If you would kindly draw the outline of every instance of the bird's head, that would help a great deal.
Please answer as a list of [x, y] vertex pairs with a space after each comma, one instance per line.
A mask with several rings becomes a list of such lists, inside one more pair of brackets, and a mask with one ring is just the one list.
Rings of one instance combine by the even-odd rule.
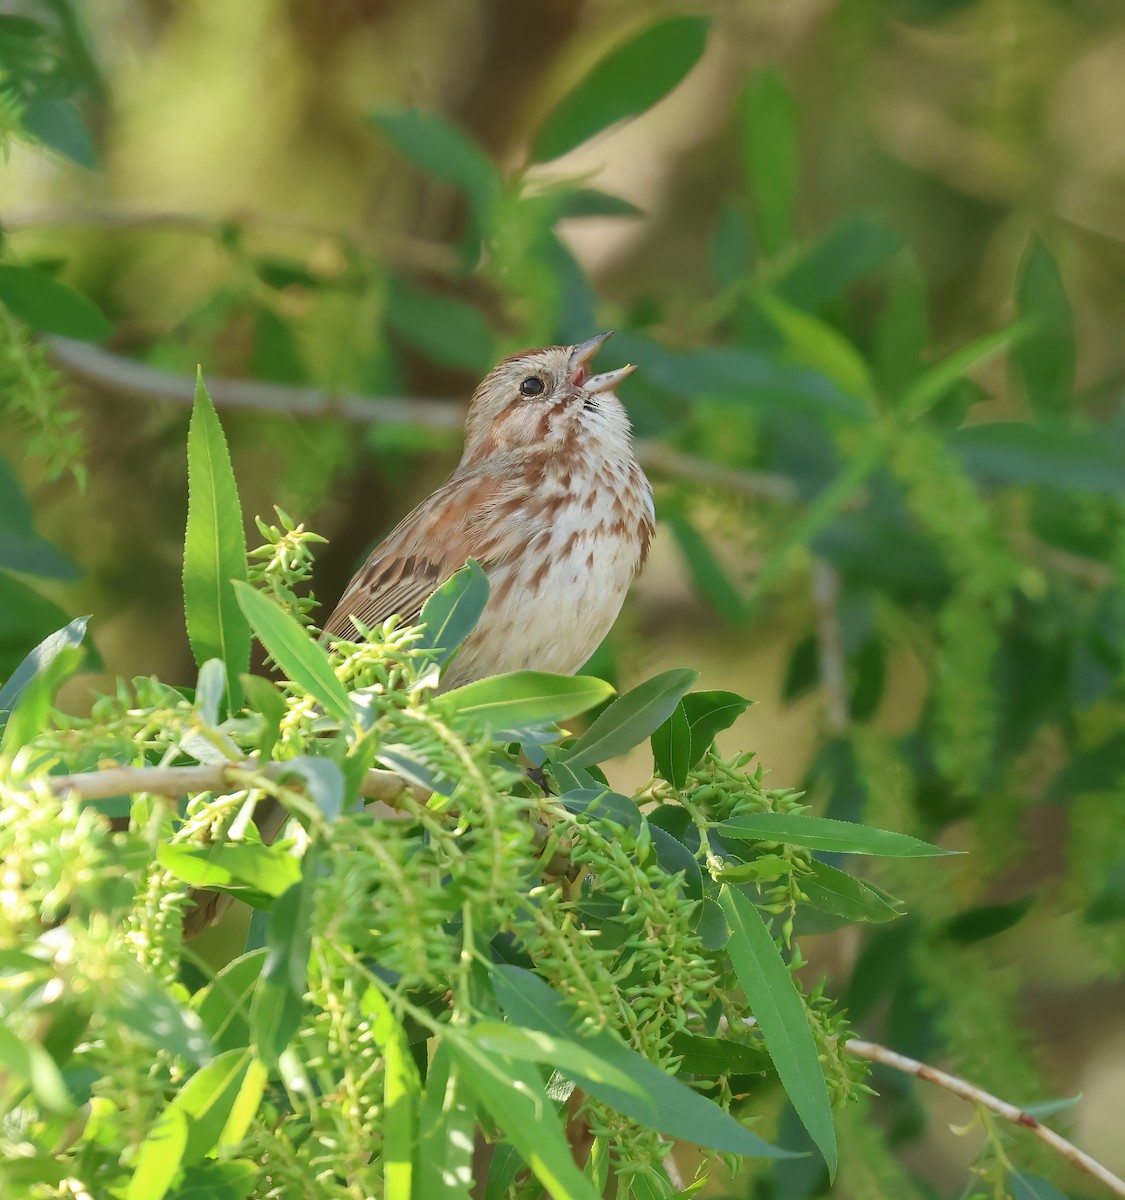
[[628, 445], [630, 427], [625, 411], [613, 389], [636, 369], [632, 364], [596, 375], [590, 372], [591, 359], [611, 334], [606, 332], [578, 345], [550, 347], [520, 352], [501, 361], [477, 387], [468, 409], [462, 466], [477, 463], [496, 454], [535, 448], [549, 450], [554, 442], [560, 448], [583, 433], [590, 442], [604, 441], [606, 448]]

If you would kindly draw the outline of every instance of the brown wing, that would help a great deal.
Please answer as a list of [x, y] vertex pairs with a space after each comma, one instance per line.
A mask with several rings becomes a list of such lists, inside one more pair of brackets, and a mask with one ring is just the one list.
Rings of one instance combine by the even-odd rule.
[[497, 506], [503, 507], [504, 484], [472, 474], [457, 475], [409, 514], [372, 553], [350, 583], [324, 627], [325, 635], [351, 639], [356, 633], [351, 617], [372, 628], [396, 613], [408, 622], [416, 618], [426, 598], [470, 557], [477, 557], [483, 567], [505, 558], [515, 537], [498, 536]]

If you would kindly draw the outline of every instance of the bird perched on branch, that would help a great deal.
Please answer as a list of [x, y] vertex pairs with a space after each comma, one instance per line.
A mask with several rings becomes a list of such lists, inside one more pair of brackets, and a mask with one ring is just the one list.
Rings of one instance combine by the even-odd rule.
[[591, 375], [590, 362], [610, 333], [577, 345], [525, 351], [502, 360], [477, 387], [467, 411], [464, 453], [452, 478], [410, 513], [373, 552], [352, 580], [324, 628], [325, 639], [355, 637], [353, 618], [371, 628], [396, 613], [408, 622], [416, 618], [428, 595], [473, 556], [489, 579], [490, 596], [476, 628], [442, 677], [445, 689], [488, 676], [524, 668], [571, 674], [585, 662], [612, 626], [628, 589], [644, 564], [655, 523], [651, 488], [634, 456], [629, 418], [613, 389], [635, 369], [631, 366]]
[[[472, 556], [489, 577], [489, 598], [477, 626], [441, 676], [443, 690], [492, 675], [526, 668], [568, 674], [582, 666], [613, 625], [628, 589], [645, 562], [654, 527], [652, 490], [634, 456], [629, 419], [613, 389], [635, 369], [631, 365], [597, 375], [588, 372], [591, 361], [609, 333], [577, 345], [525, 351], [502, 360], [477, 387], [467, 411], [464, 453], [451, 479], [403, 519], [357, 572], [324, 627], [324, 640], [355, 638], [358, 632], [351, 618], [370, 628], [397, 614], [408, 622], [415, 620], [428, 596]], [[185, 915], [184, 930], [188, 937], [219, 919], [230, 897], [193, 891], [195, 907]], [[264, 841], [273, 839], [286, 813], [271, 799], [254, 814]]]

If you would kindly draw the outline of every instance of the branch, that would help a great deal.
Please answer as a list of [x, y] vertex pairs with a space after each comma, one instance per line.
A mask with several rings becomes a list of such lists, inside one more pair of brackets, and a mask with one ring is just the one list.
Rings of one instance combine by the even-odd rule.
[[209, 214], [170, 210], [153, 210], [60, 205], [42, 209], [10, 212], [0, 215], [0, 226], [6, 234], [23, 230], [59, 226], [90, 226], [106, 229], [166, 229], [216, 238], [231, 227], [254, 227], [277, 230], [317, 239], [340, 242], [371, 251], [382, 261], [395, 266], [424, 270], [448, 271], [457, 265], [456, 255], [448, 245], [421, 238], [399, 235], [380, 237], [363, 228], [330, 225], [295, 216], [238, 210], [223, 214]]
[[[147, 767], [120, 766], [90, 772], [46, 777], [48, 784], [57, 795], [64, 796], [74, 793], [84, 802], [143, 792], [173, 797], [204, 792], [229, 790], [247, 786], [246, 775], [264, 776], [275, 781], [299, 774], [285, 761], [261, 764], [252, 759], [239, 762], [183, 766]], [[428, 793], [408, 783], [395, 773], [371, 768], [364, 777], [360, 791], [364, 798], [391, 804], [406, 792], [423, 801]]]
[[1031, 1132], [1064, 1159], [1101, 1182], [1116, 1196], [1125, 1198], [1125, 1181], [1028, 1113], [965, 1080], [898, 1053], [880, 1044], [854, 1039], [844, 1042], [844, 1051], [854, 1056], [882, 1064], [943, 1088], [971, 1103], [982, 1107]]
[[[461, 431], [464, 420], [464, 406], [456, 400], [372, 397], [354, 393], [338, 393], [319, 388], [278, 385], [208, 375], [207, 384], [212, 401], [219, 409], [242, 410], [320, 418], [337, 418], [357, 423], [402, 423], [443, 432]], [[190, 406], [194, 397], [194, 381], [187, 377], [158, 369], [79, 341], [55, 336], [42, 339], [53, 364], [73, 380], [91, 388], [134, 397], [149, 397]], [[688, 455], [654, 441], [642, 441], [636, 446], [639, 461], [651, 472], [770, 500], [790, 501], [797, 493], [789, 480], [781, 476], [736, 470]]]

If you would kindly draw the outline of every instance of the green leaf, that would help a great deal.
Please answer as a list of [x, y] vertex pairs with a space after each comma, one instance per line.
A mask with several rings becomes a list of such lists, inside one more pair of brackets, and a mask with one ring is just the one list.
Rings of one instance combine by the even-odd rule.
[[0, 751], [9, 753], [29, 742], [45, 729], [50, 718], [54, 697], [64, 682], [81, 667], [85, 656], [83, 647], [66, 645], [60, 648], [54, 654], [21, 689], [20, 694], [8, 716], [0, 741]]
[[418, 619], [418, 625], [422, 627], [422, 634], [414, 645], [415, 650], [428, 650], [440, 665], [444, 665], [454, 654], [477, 625], [489, 597], [489, 585], [487, 576], [475, 559], [470, 558], [464, 567], [457, 571], [426, 600]]
[[377, 988], [369, 985], [360, 1001], [360, 1009], [371, 1018], [372, 1033], [383, 1054], [384, 1068], [383, 1125], [384, 1193], [386, 1200], [411, 1200], [417, 1132], [417, 1111], [421, 1096], [421, 1082], [404, 1029]]
[[702, 56], [710, 24], [708, 20], [698, 17], [677, 17], [653, 24], [602, 59], [560, 103], [545, 120], [533, 142], [532, 162], [544, 162], [561, 156], [617, 122], [638, 115], [653, 106], [681, 82]]
[[572, 813], [596, 820], [609, 820], [639, 834], [645, 820], [634, 800], [603, 787], [568, 790], [557, 798]]
[[572, 767], [585, 767], [623, 754], [647, 738], [671, 713], [685, 692], [699, 677], [699, 671], [681, 668], [663, 672], [615, 699], [595, 720], [588, 729], [562, 756]]
[[215, 657], [226, 663], [232, 712], [241, 709], [240, 675], [250, 668], [251, 632], [234, 596], [233, 583], [247, 580], [248, 573], [241, 505], [225, 438], [200, 373], [197, 380], [188, 438], [189, 502], [184, 554], [183, 587], [187, 631], [197, 666]]
[[527, 1029], [538, 1030], [559, 1039], [575, 1040], [607, 1065], [629, 1077], [635, 1086], [621, 1091], [603, 1078], [591, 1077], [565, 1057], [554, 1066], [590, 1094], [635, 1121], [660, 1132], [711, 1149], [752, 1157], [785, 1158], [791, 1154], [758, 1138], [717, 1105], [627, 1046], [607, 1028], [593, 1033], [577, 1033], [578, 1018], [555, 991], [539, 977], [517, 966], [501, 965], [492, 967], [492, 981], [499, 1002], [512, 1023]]
[[593, 217], [635, 217], [644, 215], [643, 211], [631, 202], [619, 196], [588, 188], [579, 188], [563, 190], [555, 202], [556, 219], [575, 219]]
[[1034, 325], [1035, 333], [1017, 345], [1011, 354], [1011, 367], [1037, 420], [1066, 418], [1072, 403], [1076, 363], [1075, 322], [1058, 266], [1047, 247], [1039, 237], [1032, 236], [1020, 264], [1016, 286], [1016, 309], [1018, 317]]
[[886, 299], [876, 327], [876, 368], [880, 389], [886, 396], [902, 394], [922, 371], [924, 353], [929, 339], [925, 283], [916, 257], [910, 251], [904, 251], [896, 258], [888, 274]]
[[614, 690], [611, 685], [600, 679], [584, 676], [564, 676], [532, 671], [522, 671], [479, 680], [448, 692], [442, 698], [446, 710], [461, 718], [474, 720], [497, 729], [516, 729], [562, 721], [598, 705], [610, 697]]
[[751, 1044], [735, 1041], [730, 1035], [718, 1038], [682, 1031], [674, 1034], [671, 1043], [672, 1052], [680, 1057], [679, 1072], [707, 1078], [714, 1078], [732, 1073], [745, 1074], [760, 1074], [771, 1070], [771, 1060], [761, 1041]]
[[808, 312], [818, 312], [843, 294], [854, 284], [882, 267], [903, 245], [901, 236], [890, 230], [874, 215], [861, 212], [846, 215], [830, 226], [802, 252], [773, 285], [774, 292], [789, 304]]
[[652, 735], [650, 740], [657, 772], [677, 789], [685, 786], [691, 765], [691, 731], [684, 707], [678, 704], [669, 717]]
[[815, 850], [893, 857], [921, 857], [942, 856], [959, 853], [942, 848], [907, 835], [845, 821], [796, 813], [763, 812], [736, 817], [715, 825], [715, 829], [722, 837], [747, 838], [764, 842], [777, 842], [796, 845]]
[[92, 300], [80, 292], [35, 268], [0, 263], [0, 300], [14, 316], [25, 322], [35, 331], [88, 341], [101, 341], [113, 331], [113, 325]]
[[810, 865], [810, 873], [798, 877], [797, 884], [812, 907], [848, 921], [878, 923], [894, 920], [902, 915], [901, 902], [891, 903], [880, 890], [834, 867], [814, 860]]
[[560, 1122], [547, 1096], [541, 1076], [534, 1065], [497, 1058], [480, 1050], [468, 1038], [452, 1036], [452, 1028], [445, 1038], [460, 1078], [518, 1151], [553, 1200], [598, 1200], [597, 1196], [574, 1162]]
[[685, 518], [676, 513], [667, 518], [666, 524], [670, 528], [687, 565], [696, 589], [726, 623], [733, 626], [741, 625], [747, 616], [747, 603], [699, 531]]
[[824, 374], [848, 394], [867, 401], [872, 399], [874, 390], [867, 363], [852, 343], [828, 323], [783, 301], [774, 295], [763, 291], [756, 298], [757, 307], [781, 336], [787, 357], [799, 364]]
[[945, 929], [946, 935], [957, 942], [970, 943], [990, 938], [1006, 931], [1020, 922], [1034, 905], [1034, 896], [1028, 895], [1011, 902], [978, 906], [959, 913], [949, 920]]
[[1044, 1178], [1012, 1170], [1008, 1178], [1011, 1200], [1068, 1200], [1067, 1196], [1055, 1184]]
[[685, 695], [681, 703], [688, 725], [690, 741], [689, 765], [693, 767], [699, 763], [719, 732], [728, 729], [753, 702], [733, 692], [722, 690], [706, 690]]
[[250, 711], [258, 713], [262, 720], [262, 728], [256, 739], [256, 749], [258, 761], [263, 764], [271, 761], [273, 751], [280, 733], [280, 724], [287, 711], [286, 700], [273, 682], [260, 676], [245, 674], [240, 677], [247, 706]]
[[[0, 1059], [3, 1063], [5, 1076], [16, 1076], [31, 1089], [40, 1105], [49, 1112], [70, 1113], [75, 1105], [56, 1062], [44, 1047], [35, 1041], [18, 1036], [7, 1024], [0, 1022]], [[11, 1111], [20, 1098], [11, 1086], [12, 1080], [6, 1078], [0, 1081], [0, 1092], [5, 1102], [5, 1112]]]
[[45, 671], [52, 662], [67, 648], [76, 649], [81, 646], [85, 638], [89, 616], [83, 616], [75, 619], [43, 640], [28, 655], [0, 689], [0, 731], [4, 728], [9, 715], [30, 683]]
[[797, 114], [793, 95], [780, 72], [773, 67], [753, 72], [741, 98], [743, 165], [753, 202], [757, 237], [767, 256], [777, 254], [793, 240], [795, 208], [799, 173], [799, 156]]
[[500, 176], [479, 146], [467, 135], [435, 113], [412, 109], [383, 109], [372, 114], [372, 120], [399, 150], [434, 178], [457, 187], [464, 192], [478, 220], [482, 221], [500, 193]]
[[747, 998], [787, 1096], [828, 1166], [830, 1177], [835, 1175], [837, 1161], [836, 1140], [828, 1091], [806, 1008], [791, 974], [755, 905], [737, 890], [725, 885], [718, 896], [732, 931], [727, 951], [739, 982]]
[[649, 830], [657, 860], [665, 871], [670, 875], [682, 873], [684, 893], [689, 898], [697, 901], [703, 899], [702, 876], [698, 861], [688, 848], [674, 836], [656, 824], [651, 824]]
[[903, 420], [914, 420], [924, 415], [960, 380], [972, 370], [1023, 341], [1034, 331], [1035, 326], [1027, 320], [1022, 320], [996, 331], [982, 336], [960, 347], [924, 372], [910, 384], [898, 399], [897, 406]]
[[239, 1048], [220, 1055], [193, 1075], [157, 1119], [141, 1146], [133, 1176], [125, 1193], [126, 1200], [162, 1200], [181, 1166], [198, 1162], [216, 1145], [238, 1096], [251, 1062], [250, 1051]]
[[1125, 473], [1122, 469], [1122, 449], [1097, 428], [1016, 422], [980, 423], [960, 429], [951, 435], [949, 444], [967, 470], [976, 478], [991, 483], [1026, 485], [1092, 494], [1125, 495]]
[[440, 1038], [429, 1063], [419, 1119], [416, 1173], [416, 1200], [468, 1200], [473, 1182], [474, 1109], [467, 1101], [468, 1090], [455, 1069], [447, 1041]]
[[213, 1047], [197, 1014], [179, 1003], [157, 977], [143, 969], [136, 961], [121, 964], [121, 973], [112, 986], [104, 989], [101, 999], [102, 1015], [128, 1029], [130, 1033], [151, 1048], [181, 1058], [193, 1065], [200, 1065], [212, 1059]]
[[270, 911], [266, 937], [266, 956], [259, 983], [252, 1001], [250, 1024], [254, 1045], [263, 1062], [273, 1068], [299, 1027], [304, 994], [306, 990], [309, 958], [311, 950], [311, 925], [317, 857], [314, 849], [305, 853], [302, 865], [302, 879], [278, 898]]
[[353, 709], [347, 691], [335, 674], [328, 656], [294, 617], [248, 584], [240, 582], [234, 586], [237, 602], [257, 636], [288, 680], [319, 702], [327, 712], [343, 722], [352, 721]]
[[330, 823], [336, 820], [343, 811], [346, 791], [345, 778], [340, 766], [329, 758], [319, 756], [301, 755], [284, 761], [283, 765], [286, 775], [291, 773], [302, 779], [317, 811], [324, 820]]
[[0, 568], [44, 578], [66, 581], [77, 580], [80, 574], [76, 567], [55, 547], [36, 532], [32, 507], [14, 470], [4, 459], [0, 458]]
[[168, 871], [193, 887], [208, 888], [220, 887], [227, 889], [250, 888], [267, 896], [278, 897], [301, 879], [301, 860], [279, 846], [251, 842], [213, 843], [203, 846], [162, 842], [157, 845], [157, 861]]
[[237, 957], [221, 969], [209, 983], [192, 997], [191, 1006], [207, 1030], [217, 1050], [222, 1051], [248, 1046], [251, 1039], [249, 1019], [251, 1002], [265, 961], [266, 950], [262, 948]]
[[168, 1195], [168, 1200], [247, 1200], [260, 1177], [261, 1171], [259, 1164], [246, 1159], [225, 1159], [221, 1160], [206, 1160], [185, 1170], [181, 1182]]
[[436, 364], [468, 370], [482, 375], [495, 363], [494, 336], [479, 309], [459, 299], [421, 290], [400, 277], [392, 276], [385, 311], [387, 325]]

